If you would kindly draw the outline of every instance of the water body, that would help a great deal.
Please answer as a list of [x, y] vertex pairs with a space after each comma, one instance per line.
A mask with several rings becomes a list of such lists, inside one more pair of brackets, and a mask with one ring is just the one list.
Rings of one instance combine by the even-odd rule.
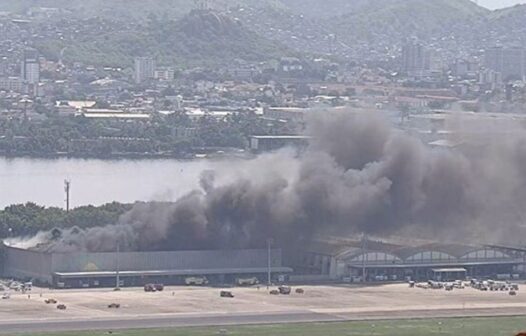
[[209, 169], [223, 165], [224, 161], [197, 160], [191, 161], [163, 160], [117, 160], [71, 159], [63, 158], [57, 159], [4, 158], [0, 158], [0, 208], [13, 204], [32, 202], [46, 206], [65, 207], [64, 179], [71, 180], [71, 206], [75, 207], [89, 204], [98, 205], [114, 201], [125, 202], [156, 200], [168, 201], [176, 198], [198, 186], [199, 178], [203, 170]]

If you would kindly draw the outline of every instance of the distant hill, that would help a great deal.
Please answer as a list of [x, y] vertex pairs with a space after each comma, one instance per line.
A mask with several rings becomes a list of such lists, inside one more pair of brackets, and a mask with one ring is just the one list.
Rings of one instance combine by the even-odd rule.
[[[381, 9], [382, 7], [397, 6], [403, 3], [399, 0], [280, 0], [280, 2], [290, 9], [291, 12], [304, 14], [311, 17], [318, 18], [322, 17], [323, 18], [340, 16], [351, 13], [359, 14], [359, 13], [368, 8], [372, 8]], [[470, 0], [456, 0], [447, 4], [463, 10], [480, 11], [480, 7]], [[426, 2], [433, 4], [441, 4], [440, 0], [429, 0]], [[408, 5], [413, 5], [411, 1], [407, 1]], [[458, 5], [454, 5], [454, 1], [458, 3]], [[417, 2], [416, 6], [421, 5]]]
[[[325, 18], [337, 16], [357, 11], [366, 6], [372, 1], [370, 0], [294, 0], [280, 0], [282, 4], [286, 6], [292, 13], [303, 14], [313, 18]], [[393, 0], [381, 0], [385, 2], [390, 2]]]
[[[179, 17], [196, 8], [193, 0], [0, 0], [0, 10], [20, 12], [25, 11], [32, 7], [47, 7], [60, 8], [73, 11], [83, 16], [116, 15], [127, 17], [145, 17], [151, 14]], [[286, 9], [295, 14], [303, 14], [313, 17], [331, 17], [356, 12], [372, 4], [377, 7], [384, 6], [390, 6], [395, 3], [399, 3], [399, 0], [217, 0], [209, 2], [212, 9], [223, 10], [239, 6], [260, 7], [271, 6]], [[472, 7], [478, 7], [469, 0], [454, 0], [460, 3], [471, 3]], [[441, 0], [430, 0], [430, 4]]]
[[157, 43], [162, 46], [169, 46], [166, 51], [174, 53], [175, 57], [191, 60], [201, 60], [205, 62], [220, 62], [229, 63], [236, 58], [247, 61], [261, 61], [291, 55], [290, 50], [279, 43], [273, 42], [262, 37], [254, 32], [240, 21], [229, 16], [212, 11], [193, 11], [168, 27], [162, 27], [164, 34], [157, 35]]
[[[0, 0], [0, 10], [5, 11], [22, 12], [26, 11], [32, 7], [47, 7], [65, 9], [84, 17], [99, 16], [109, 16], [133, 18], [144, 18], [152, 14], [171, 17], [181, 17], [196, 8], [194, 0]], [[278, 0], [229, 0], [217, 2], [214, 9], [219, 9], [224, 10], [225, 8], [239, 6], [239, 5], [254, 6], [265, 5], [275, 3], [279, 3]]]
[[520, 44], [526, 47], [526, 5], [518, 5], [516, 6], [496, 11], [491, 13], [484, 22], [481, 23], [478, 29], [487, 39], [499, 41], [499, 43], [510, 44]]
[[413, 35], [422, 37], [431, 36], [446, 36], [448, 32], [468, 28], [488, 15], [489, 11], [468, 0], [370, 0], [367, 5], [362, 6], [357, 12], [345, 14], [337, 18], [331, 18], [328, 25], [341, 36], [347, 36], [349, 40], [366, 40], [371, 41], [381, 38], [389, 37], [402, 39]]
[[[414, 36], [453, 53], [461, 47], [481, 48], [501, 42], [526, 45], [526, 6], [517, 6], [496, 11], [491, 11], [476, 4], [470, 0], [215, 0], [215, 5], [222, 14], [215, 12], [190, 11], [195, 7], [193, 0], [0, 0], [0, 10], [23, 10], [34, 6], [57, 7], [72, 11], [82, 20], [107, 20], [105, 25], [112, 28], [100, 34], [85, 34], [70, 40], [50, 40], [40, 41], [40, 49], [48, 56], [56, 56], [67, 45], [65, 52], [66, 59], [83, 61], [87, 63], [130, 64], [133, 57], [142, 53], [156, 54], [161, 61], [179, 64], [226, 63], [233, 59], [257, 61], [291, 54], [292, 49], [300, 53], [339, 55], [369, 55], [371, 46], [379, 55], [408, 37]], [[114, 22], [107, 23], [116, 20], [125, 23], [127, 27], [123, 28]], [[155, 20], [161, 22], [155, 26], [150, 24]]]
[[151, 22], [147, 26], [139, 25], [134, 28], [123, 31], [117, 30], [94, 36], [87, 34], [83, 37], [70, 40], [43, 40], [38, 47], [45, 56], [56, 59], [61, 50], [67, 46], [65, 53], [65, 61], [80, 61], [88, 64], [124, 66], [132, 64], [134, 56], [153, 55], [160, 63], [195, 66], [206, 65], [231, 64], [235, 59], [254, 62], [263, 61], [293, 54], [287, 47], [263, 38], [246, 27], [240, 21], [228, 16], [212, 11], [194, 10], [180, 19], [163, 21]]
[[147, 14], [151, 12], [163, 13], [185, 13], [193, 8], [193, 0], [172, 0], [168, 1], [156, 0], [0, 0], [0, 10], [14, 11], [16, 12], [25, 11], [32, 7], [43, 7], [58, 8], [75, 11], [82, 13], [86, 16], [96, 15], [106, 12], [110, 10], [117, 14], [122, 15], [137, 16]]

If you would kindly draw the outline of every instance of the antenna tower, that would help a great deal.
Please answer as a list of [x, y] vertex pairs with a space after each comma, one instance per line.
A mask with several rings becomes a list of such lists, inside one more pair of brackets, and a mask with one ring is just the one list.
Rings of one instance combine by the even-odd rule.
[[69, 180], [65, 180], [64, 183], [64, 188], [66, 196], [65, 202], [66, 204], [66, 211], [69, 212], [70, 208], [70, 187], [71, 183]]

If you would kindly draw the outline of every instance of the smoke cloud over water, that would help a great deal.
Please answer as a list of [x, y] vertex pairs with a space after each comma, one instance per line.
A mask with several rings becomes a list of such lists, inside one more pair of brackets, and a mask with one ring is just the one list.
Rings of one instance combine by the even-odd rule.
[[[315, 115], [308, 123], [307, 132], [312, 138], [308, 147], [300, 154], [291, 150], [283, 150], [246, 161], [235, 161], [227, 170], [203, 172], [199, 187], [172, 203], [138, 203], [115, 224], [83, 231], [76, 229], [65, 230], [61, 238], [46, 246], [53, 251], [115, 251], [117, 243], [124, 250], [165, 250], [263, 247], [269, 237], [282, 247], [300, 246], [316, 234], [349, 234], [365, 232], [373, 235], [412, 234], [438, 239], [442, 237], [468, 240], [493, 241], [514, 237], [514, 231], [521, 223], [526, 211], [526, 134], [522, 131], [504, 139], [491, 139], [475, 149], [463, 150], [433, 149], [390, 125], [378, 115], [344, 112]], [[50, 235], [40, 234], [40, 241], [45, 243]]]

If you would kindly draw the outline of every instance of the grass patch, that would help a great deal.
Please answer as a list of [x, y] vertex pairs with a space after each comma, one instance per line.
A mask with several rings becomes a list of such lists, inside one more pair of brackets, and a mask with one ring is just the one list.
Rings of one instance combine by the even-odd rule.
[[[370, 335], [379, 336], [412, 336], [435, 335], [490, 336], [514, 336], [521, 330], [526, 330], [526, 316], [524, 317], [467, 318], [411, 320], [328, 323], [281, 324], [275, 325], [243, 326], [194, 328], [154, 329], [134, 330], [123, 330], [113, 331], [111, 335], [118, 336], [206, 336], [219, 335], [242, 336], [366, 336]], [[108, 331], [77, 332], [22, 334], [22, 336], [105, 336], [110, 335]]]

